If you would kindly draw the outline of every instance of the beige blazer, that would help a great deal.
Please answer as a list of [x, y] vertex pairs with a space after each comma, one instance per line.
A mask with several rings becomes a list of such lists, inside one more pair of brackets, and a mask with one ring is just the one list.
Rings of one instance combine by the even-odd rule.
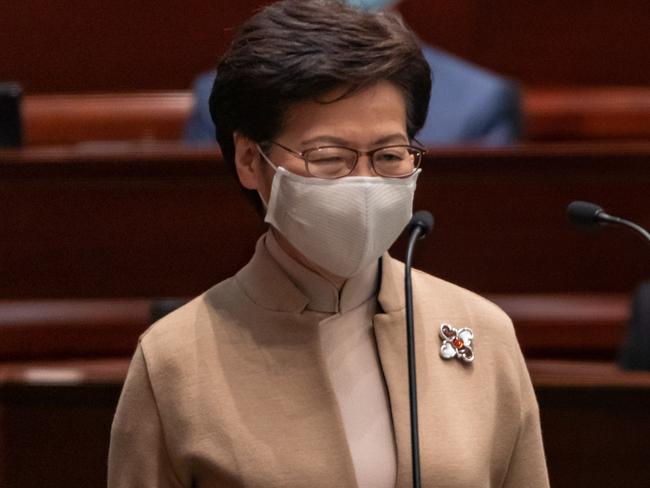
[[[304, 311], [308, 301], [279, 268], [260, 241], [252, 261], [239, 272], [150, 327], [141, 338], [130, 367], [112, 427], [108, 472], [108, 488], [145, 487], [354, 488], [356, 481], [342, 421], [318, 343], [318, 321]], [[476, 488], [486, 487], [533, 488], [548, 486], [536, 399], [510, 320], [497, 306], [463, 289], [416, 270], [413, 277], [415, 312], [422, 478], [423, 487]], [[379, 300], [381, 311], [373, 319], [381, 365], [388, 389], [397, 450], [397, 488], [411, 487], [410, 435], [403, 280], [403, 264], [384, 255]], [[475, 336], [473, 364], [440, 358], [440, 323], [472, 328]]]

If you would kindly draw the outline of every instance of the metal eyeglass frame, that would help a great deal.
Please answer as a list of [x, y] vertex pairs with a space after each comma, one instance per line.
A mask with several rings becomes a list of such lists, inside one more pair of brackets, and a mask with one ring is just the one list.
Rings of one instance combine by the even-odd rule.
[[[420, 166], [422, 158], [427, 152], [422, 148], [406, 144], [395, 144], [378, 148], [368, 151], [360, 151], [346, 146], [336, 145], [332, 145], [320, 146], [306, 149], [300, 152], [294, 150], [282, 144], [272, 140], [268, 140], [264, 142], [278, 146], [295, 156], [303, 160], [305, 164], [305, 170], [309, 176], [317, 178], [330, 179], [337, 179], [345, 177], [352, 173], [358, 163], [360, 156], [368, 154], [371, 167], [376, 174], [388, 178], [406, 178], [414, 174]], [[321, 176], [313, 175], [310, 171], [307, 156], [310, 152], [321, 150], [327, 148], [342, 148], [356, 153], [356, 158], [348, 173], [330, 178]], [[387, 175], [381, 173], [376, 170], [373, 156], [375, 153], [393, 147], [405, 147], [415, 151], [416, 163], [413, 169], [409, 174], [397, 176]], [[277, 169], [274, 163], [273, 164], [260, 147], [262, 154], [265, 158], [273, 167]]]

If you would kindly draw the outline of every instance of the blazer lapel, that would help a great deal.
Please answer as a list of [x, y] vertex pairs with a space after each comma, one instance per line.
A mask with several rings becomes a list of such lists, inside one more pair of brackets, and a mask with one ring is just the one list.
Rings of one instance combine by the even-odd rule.
[[388, 391], [397, 453], [397, 487], [408, 487], [411, 479], [410, 422], [408, 386], [408, 375], [406, 353], [405, 303], [403, 285], [399, 287], [401, 277], [398, 268], [398, 263], [385, 254], [382, 259], [380, 292], [378, 298], [379, 304], [384, 313], [377, 314], [374, 318], [374, 329], [380, 359]]
[[[482, 436], [489, 440], [485, 445], [490, 445], [489, 429], [479, 433], [476, 423], [484, 406], [477, 404], [477, 392], [485, 389], [486, 406], [489, 410], [489, 391], [485, 385], [496, 374], [487, 372], [485, 368], [490, 366], [484, 359], [477, 364], [467, 365], [456, 359], [449, 361], [441, 359], [439, 329], [442, 322], [472, 327], [476, 325], [463, 299], [458, 299], [458, 290], [435, 279], [424, 281], [416, 278], [414, 273], [414, 308], [420, 451], [423, 486], [477, 486], [475, 482], [485, 476], [486, 460], [494, 453], [480, 451], [477, 441]], [[385, 255], [382, 264], [382, 277], [379, 301], [384, 313], [377, 314], [374, 319], [374, 327], [381, 363], [389, 394], [397, 451], [397, 488], [406, 488], [412, 485], [410, 418], [404, 288], [404, 264]], [[476, 470], [463, 468], [477, 465]]]
[[[384, 313], [377, 314], [374, 319], [374, 329], [381, 363], [388, 390], [397, 450], [397, 473], [396, 488], [406, 488], [412, 486], [412, 465], [406, 329], [404, 279], [404, 264], [385, 254], [382, 260], [382, 276], [379, 303]], [[436, 325], [445, 321], [444, 317], [427, 314], [425, 318], [418, 310], [419, 300], [414, 299], [415, 340], [418, 395], [418, 404], [420, 439], [420, 452], [423, 483], [427, 478], [425, 471], [434, 467], [436, 455], [432, 450], [439, 448], [432, 436], [431, 424], [433, 409], [430, 399], [435, 396], [431, 390], [431, 385], [438, 382], [435, 376], [443, 373], [437, 366], [440, 360], [438, 353], [438, 341]], [[414, 289], [414, 293], [417, 297], [418, 290]], [[430, 289], [426, 293], [436, 292]], [[443, 311], [445, 307], [436, 307]]]

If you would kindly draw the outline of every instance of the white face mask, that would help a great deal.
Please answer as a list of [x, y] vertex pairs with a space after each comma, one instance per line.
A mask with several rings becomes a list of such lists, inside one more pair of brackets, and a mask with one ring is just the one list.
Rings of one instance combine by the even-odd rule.
[[[377, 260], [395, 241], [409, 221], [412, 215], [412, 207], [417, 178], [421, 170], [406, 178], [365, 177], [349, 176], [338, 179], [324, 179], [297, 175], [278, 166], [273, 181], [265, 221], [273, 226], [302, 254], [317, 265], [338, 276], [349, 278]], [[272, 163], [263, 155], [267, 162]]]

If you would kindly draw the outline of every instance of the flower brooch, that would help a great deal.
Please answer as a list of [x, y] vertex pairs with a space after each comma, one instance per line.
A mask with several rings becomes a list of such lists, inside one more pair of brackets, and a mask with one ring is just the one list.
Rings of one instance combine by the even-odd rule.
[[441, 357], [445, 359], [450, 359], [456, 357], [468, 363], [474, 361], [474, 354], [472, 348], [472, 343], [474, 335], [471, 329], [467, 328], [462, 328], [458, 330], [452, 327], [448, 324], [442, 324], [440, 328], [440, 336], [443, 341], [440, 350]]

